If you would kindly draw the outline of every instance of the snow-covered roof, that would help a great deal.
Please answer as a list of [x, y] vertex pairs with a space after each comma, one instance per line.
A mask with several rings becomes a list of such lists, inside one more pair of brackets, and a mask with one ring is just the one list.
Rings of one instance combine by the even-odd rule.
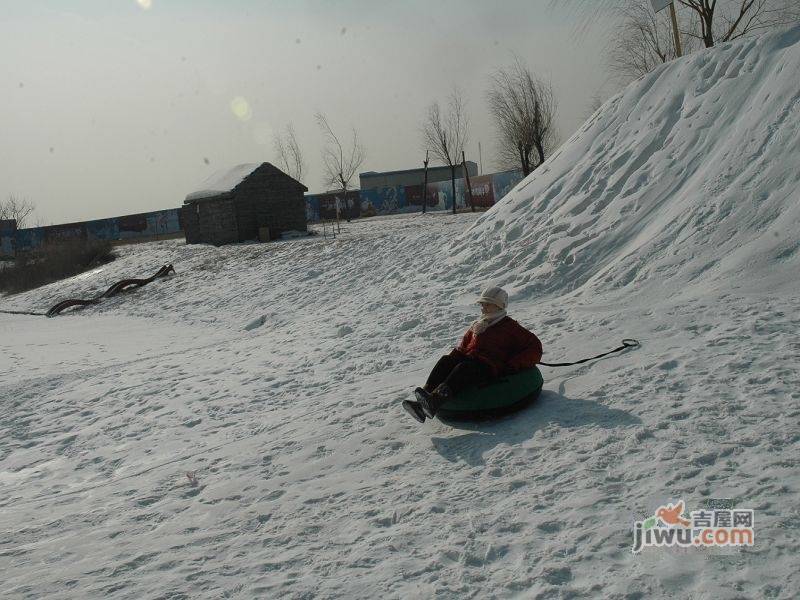
[[232, 168], [217, 171], [200, 184], [199, 189], [187, 195], [185, 199], [186, 202], [212, 197], [231, 192], [236, 187], [248, 176], [264, 163], [248, 163], [237, 165]]

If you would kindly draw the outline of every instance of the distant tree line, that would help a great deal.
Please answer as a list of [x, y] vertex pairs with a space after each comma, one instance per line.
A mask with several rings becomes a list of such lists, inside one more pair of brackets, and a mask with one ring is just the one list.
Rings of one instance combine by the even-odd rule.
[[[496, 128], [496, 165], [502, 169], [518, 169], [526, 176], [542, 164], [557, 146], [558, 138], [555, 126], [557, 103], [551, 84], [536, 76], [519, 56], [515, 58], [511, 66], [497, 69], [490, 75], [486, 94], [489, 112]], [[450, 168], [452, 189], [455, 198], [455, 179], [465, 162], [465, 151], [469, 136], [469, 122], [464, 95], [458, 87], [453, 87], [444, 106], [435, 100], [428, 106], [420, 127], [423, 151]], [[353, 179], [366, 158], [366, 152], [355, 127], [348, 140], [338, 135], [323, 112], [317, 112], [315, 118], [324, 139], [321, 152], [323, 165], [323, 184], [330, 190], [341, 191], [345, 197], [348, 190], [354, 186]], [[276, 164], [290, 176], [301, 182], [307, 175], [303, 153], [291, 122], [282, 132], [273, 137]]]

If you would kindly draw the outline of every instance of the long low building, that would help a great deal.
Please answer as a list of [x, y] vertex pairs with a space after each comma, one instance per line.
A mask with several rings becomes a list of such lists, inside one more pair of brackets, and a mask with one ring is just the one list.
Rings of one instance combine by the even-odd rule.
[[[360, 188], [362, 190], [389, 188], [401, 186], [421, 185], [425, 180], [425, 168], [381, 172], [370, 171], [359, 174]], [[427, 168], [427, 179], [429, 183], [451, 180], [451, 170], [449, 166], [437, 166]], [[468, 175], [473, 178], [479, 174], [477, 164], [471, 161], [466, 161]], [[456, 169], [456, 178], [463, 178], [463, 168], [459, 165]]]
[[305, 197], [308, 222], [335, 219], [338, 205], [340, 218], [359, 218], [410, 212], [421, 210], [424, 203], [428, 211], [451, 210], [455, 202], [456, 210], [464, 210], [474, 206], [481, 209], [489, 208], [504, 197], [523, 178], [521, 171], [513, 170], [483, 175], [470, 176], [471, 195], [464, 178], [457, 178], [455, 182], [455, 196], [449, 179], [429, 183], [423, 192], [422, 181], [407, 184], [348, 191], [346, 199], [341, 192], [327, 192], [323, 194], [308, 194]]

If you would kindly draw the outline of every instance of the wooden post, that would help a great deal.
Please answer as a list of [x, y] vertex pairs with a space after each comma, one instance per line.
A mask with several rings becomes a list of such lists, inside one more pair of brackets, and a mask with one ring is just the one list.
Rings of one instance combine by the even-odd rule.
[[[335, 199], [336, 226], [337, 233], [340, 233], [340, 218], [341, 202], [338, 196], [336, 196]], [[347, 192], [346, 190], [346, 186], [343, 181], [343, 176], [340, 172], [340, 180], [343, 184], [342, 186], [345, 197]]]
[[475, 208], [473, 198], [470, 181], [465, 159], [465, 154], [462, 149], [462, 166], [464, 170], [465, 179], [467, 188], [469, 195], [469, 199], [471, 208], [471, 212], [475, 212]]
[[423, 204], [423, 214], [427, 213], [426, 212], [427, 202], [427, 183], [428, 175], [427, 171], [428, 167], [428, 150], [426, 150], [426, 156], [424, 162], [424, 181], [422, 190]]
[[[320, 202], [320, 218], [322, 222], [323, 226], [323, 235], [326, 239], [328, 237], [327, 230], [328, 221], [322, 214], [322, 202]], [[336, 228], [334, 224], [334, 219], [331, 219], [330, 227], [331, 233], [331, 237], [335, 239], [336, 235]], [[335, 211], [335, 204], [334, 209]]]
[[670, 2], [670, 11], [672, 23], [676, 53], [677, 57], [682, 57], [682, 51], [680, 39], [678, 29], [677, 18], [675, 9], [674, 2]]
[[455, 184], [455, 173], [456, 165], [451, 163], [450, 165], [451, 175], [451, 189], [453, 206], [452, 209], [452, 213], [455, 215], [457, 212], [457, 206]]

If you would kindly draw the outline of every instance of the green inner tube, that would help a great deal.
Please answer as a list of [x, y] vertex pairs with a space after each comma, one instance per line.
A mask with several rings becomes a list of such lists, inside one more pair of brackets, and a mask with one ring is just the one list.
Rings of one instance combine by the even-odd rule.
[[531, 369], [502, 377], [484, 385], [467, 389], [452, 400], [442, 405], [437, 412], [437, 417], [447, 420], [474, 420], [494, 418], [515, 412], [527, 406], [539, 397], [543, 384], [543, 377], [537, 367]]

